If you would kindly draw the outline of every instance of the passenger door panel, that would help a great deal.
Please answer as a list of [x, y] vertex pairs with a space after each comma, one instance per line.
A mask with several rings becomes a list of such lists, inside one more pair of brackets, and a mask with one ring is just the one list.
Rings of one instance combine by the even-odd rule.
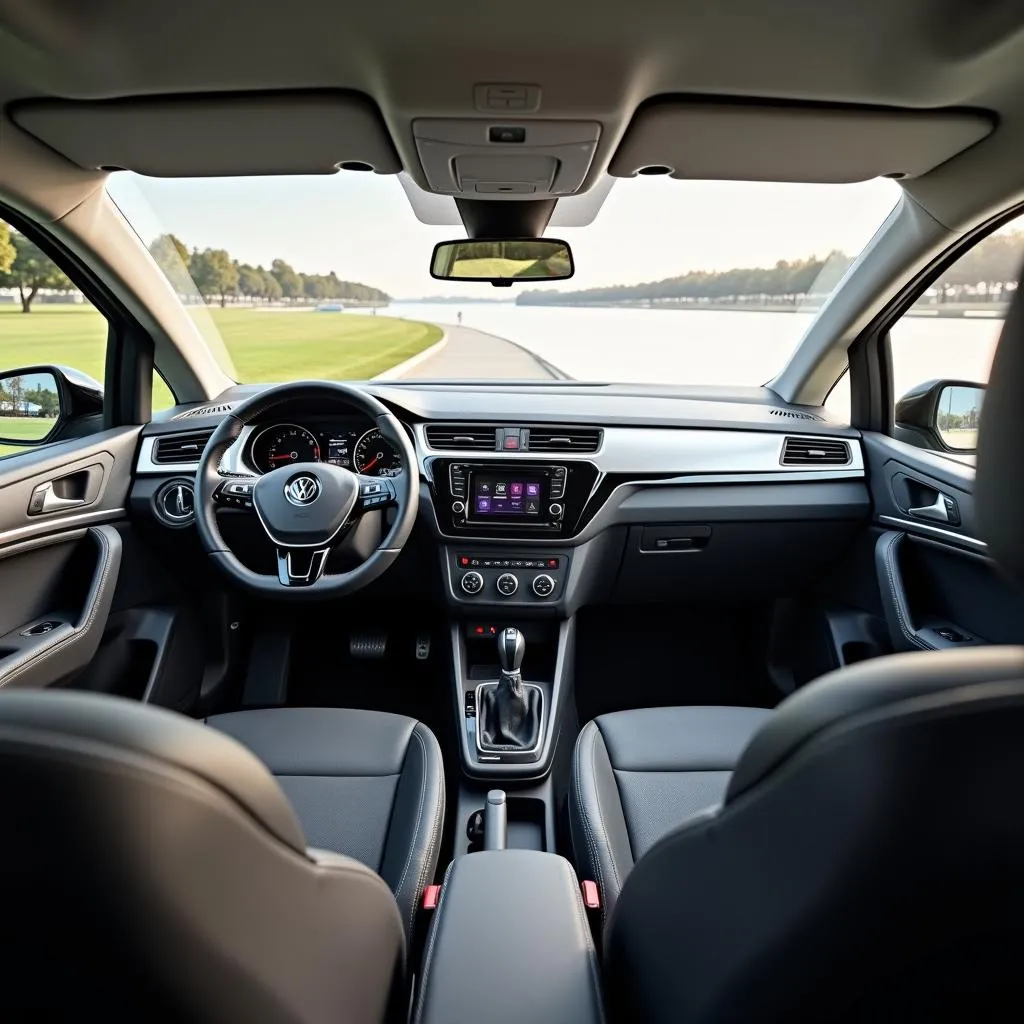
[[987, 643], [1024, 643], [1024, 595], [1003, 577], [987, 553], [977, 527], [973, 497], [974, 467], [966, 462], [940, 456], [883, 435], [865, 433], [864, 444], [878, 532], [874, 550], [876, 578], [882, 607], [894, 651], [953, 649]]

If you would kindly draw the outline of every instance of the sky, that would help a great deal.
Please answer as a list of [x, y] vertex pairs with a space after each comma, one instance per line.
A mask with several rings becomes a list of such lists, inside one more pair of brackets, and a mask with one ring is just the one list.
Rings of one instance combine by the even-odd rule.
[[[304, 273], [336, 272], [339, 278], [379, 287], [398, 299], [480, 292], [480, 297], [498, 297], [489, 285], [434, 281], [427, 271], [434, 243], [464, 236], [460, 226], [433, 227], [418, 222], [397, 177], [352, 172], [321, 176], [190, 179], [156, 179], [119, 171], [109, 179], [108, 190], [146, 244], [165, 231], [176, 235], [190, 248], [225, 248], [238, 261], [268, 266], [277, 257]], [[739, 266], [771, 266], [781, 259], [798, 259], [839, 249], [852, 256], [861, 250], [894, 206], [900, 191], [895, 182], [885, 179], [842, 185], [680, 181], [661, 176], [618, 180], [591, 226], [550, 230], [547, 234], [566, 239], [574, 250], [576, 277], [556, 286], [563, 290], [655, 280], [700, 269], [721, 270]]]

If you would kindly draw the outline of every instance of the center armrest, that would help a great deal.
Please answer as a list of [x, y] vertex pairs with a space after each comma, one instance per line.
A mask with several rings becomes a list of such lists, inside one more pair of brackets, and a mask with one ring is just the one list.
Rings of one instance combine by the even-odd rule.
[[449, 1024], [453, 1021], [486, 1021], [490, 1024], [520, 1024], [531, 1021], [571, 1021], [575, 1024], [599, 1024], [603, 1018], [595, 951], [575, 873], [568, 861], [557, 855], [528, 850], [502, 850], [471, 853], [455, 860], [448, 871], [431, 928], [415, 1018], [416, 1024]]

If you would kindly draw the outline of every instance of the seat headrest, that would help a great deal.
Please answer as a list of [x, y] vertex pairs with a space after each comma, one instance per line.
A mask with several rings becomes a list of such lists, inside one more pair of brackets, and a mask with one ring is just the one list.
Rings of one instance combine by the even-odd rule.
[[1024, 583], [1024, 286], [1019, 286], [1007, 314], [994, 359], [984, 400], [980, 424], [975, 491], [975, 509], [982, 537], [987, 542], [990, 554], [1002, 568], [1019, 582]]

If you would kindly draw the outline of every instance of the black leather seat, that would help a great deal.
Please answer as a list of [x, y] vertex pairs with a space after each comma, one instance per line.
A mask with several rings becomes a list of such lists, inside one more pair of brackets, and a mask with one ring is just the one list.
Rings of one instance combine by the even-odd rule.
[[276, 708], [229, 713], [208, 718], [207, 723], [245, 745], [270, 769], [298, 817], [308, 845], [354, 858], [380, 875], [395, 893], [407, 935], [411, 930], [415, 911], [437, 865], [444, 809], [444, 772], [440, 746], [430, 729], [413, 719], [388, 713], [330, 708]]
[[577, 869], [581, 876], [595, 880], [603, 892], [602, 909], [607, 917], [631, 868], [655, 843], [689, 817], [723, 801], [730, 774], [746, 744], [771, 713], [765, 709], [703, 706], [632, 710], [602, 716], [584, 726], [576, 744], [570, 800], [570, 819]]
[[98, 1008], [106, 1020], [199, 1021], [281, 1024], [404, 1019], [407, 996], [402, 993], [405, 946], [417, 895], [435, 869], [445, 797], [439, 748], [430, 730], [408, 718], [360, 711], [279, 709], [218, 716], [207, 726], [167, 711], [108, 696], [48, 691], [13, 691], [0, 694], [0, 764], [5, 842], [0, 843], [0, 898], [5, 909], [0, 951], [5, 976], [4, 1013], [9, 1020], [71, 1020]]
[[[743, 709], [664, 709], [606, 717], [586, 727], [577, 744], [571, 806], [574, 845], [583, 870], [593, 870], [614, 906], [604, 933], [606, 992], [613, 1020], [694, 1024], [731, 1021], [1003, 1020], [1024, 995], [1024, 818], [1019, 809], [1024, 783], [1024, 647], [976, 647], [894, 655], [839, 670], [799, 690], [760, 722]], [[1018, 289], [995, 357], [982, 415], [974, 507], [990, 555], [1020, 582], [1024, 575], [1024, 289]]]

